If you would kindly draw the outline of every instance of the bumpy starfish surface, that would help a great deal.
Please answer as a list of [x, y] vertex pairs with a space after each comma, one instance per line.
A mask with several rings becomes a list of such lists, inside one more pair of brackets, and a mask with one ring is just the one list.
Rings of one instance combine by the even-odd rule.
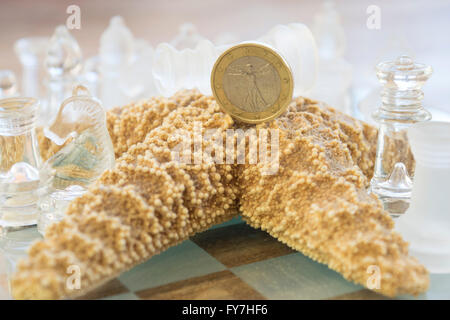
[[[415, 259], [408, 256], [406, 243], [392, 230], [393, 222], [376, 198], [367, 195], [365, 188], [372, 173], [376, 135], [375, 129], [310, 100], [299, 98], [294, 101], [284, 115], [270, 123], [257, 126], [256, 131], [267, 128], [279, 130], [279, 170], [273, 175], [262, 175], [263, 163], [249, 165], [222, 164], [205, 161], [195, 164], [186, 164], [175, 158], [173, 150], [186, 138], [179, 134], [182, 129], [192, 133], [196, 124], [201, 123], [202, 130], [215, 129], [225, 142], [227, 129], [249, 127], [235, 122], [229, 116], [222, 113], [215, 101], [194, 91], [180, 92], [170, 99], [158, 98], [111, 110], [108, 116], [108, 125], [118, 159], [115, 168], [104, 173], [92, 186], [87, 193], [70, 204], [63, 221], [50, 227], [45, 238], [30, 247], [28, 258], [20, 263], [12, 281], [13, 296], [19, 299], [39, 298], [52, 299], [79, 295], [158, 253], [213, 225], [227, 220], [241, 212], [244, 218], [250, 225], [265, 230], [282, 242], [341, 273], [345, 278], [365, 285], [371, 274], [367, 269], [372, 266], [378, 267], [381, 274], [379, 292], [391, 296], [404, 293], [417, 294], [427, 289], [428, 273]], [[207, 159], [212, 154], [204, 151], [214, 149], [215, 154], [228, 155], [229, 150], [210, 141], [203, 141], [203, 148], [197, 149], [190, 144], [193, 159], [199, 156]], [[81, 289], [68, 285], [70, 275], [67, 271], [75, 265], [79, 270], [81, 277]]]
[[[413, 258], [409, 256], [407, 243], [396, 233], [392, 231], [394, 224], [390, 216], [383, 210], [381, 202], [374, 196], [368, 195], [365, 187], [368, 183], [367, 176], [371, 174], [371, 147], [366, 137], [372, 137], [373, 133], [369, 127], [320, 107], [312, 102], [299, 99], [287, 112], [276, 120], [262, 127], [280, 130], [280, 168], [276, 175], [260, 175], [262, 164], [246, 165], [240, 168], [235, 176], [241, 189], [240, 210], [245, 220], [252, 226], [264, 230], [282, 242], [319, 262], [324, 263], [348, 279], [390, 296], [407, 293], [416, 295], [426, 290], [429, 282], [427, 270]], [[379, 287], [371, 281], [373, 272], [379, 272], [380, 280]]]

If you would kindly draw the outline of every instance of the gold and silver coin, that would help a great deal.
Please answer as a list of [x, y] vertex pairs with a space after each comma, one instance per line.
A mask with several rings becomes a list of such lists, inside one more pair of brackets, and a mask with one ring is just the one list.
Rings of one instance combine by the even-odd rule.
[[211, 76], [211, 85], [214, 96], [223, 110], [238, 120], [248, 123], [259, 123], [273, 119], [283, 113], [292, 99], [293, 89], [293, 78], [290, 68], [283, 58], [271, 48], [264, 45], [253, 43], [245, 43], [233, 47], [224, 52], [218, 59], [213, 68]]

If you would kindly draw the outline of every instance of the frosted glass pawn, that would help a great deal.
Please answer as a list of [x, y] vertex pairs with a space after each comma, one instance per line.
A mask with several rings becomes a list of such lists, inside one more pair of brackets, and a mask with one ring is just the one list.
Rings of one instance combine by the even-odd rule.
[[450, 179], [450, 123], [444, 122], [431, 121], [413, 125], [408, 131], [408, 136], [416, 162], [413, 188], [410, 207], [406, 215], [399, 217], [396, 221], [396, 228], [410, 244], [410, 254], [419, 259], [431, 273], [450, 273], [450, 207], [448, 187]]
[[156, 88], [153, 77], [151, 73], [154, 56], [154, 50], [148, 42], [142, 39], [136, 39], [134, 47], [135, 49], [132, 59], [127, 68], [122, 71], [119, 83], [121, 89], [128, 99], [128, 101], [151, 97], [156, 94]]
[[343, 58], [346, 48], [346, 38], [344, 29], [338, 12], [333, 1], [325, 1], [321, 9], [315, 17], [312, 30], [316, 40], [318, 49], [319, 56], [318, 75], [316, 84], [310, 96], [316, 99], [324, 101], [339, 110], [351, 115], [351, 104], [349, 91], [352, 81], [352, 66]]
[[113, 167], [114, 163], [114, 149], [106, 125], [106, 113], [100, 102], [91, 96], [86, 87], [80, 85], [74, 88], [73, 95], [63, 102], [53, 123], [49, 126], [44, 128], [44, 135], [58, 145], [65, 145], [56, 154], [46, 161], [41, 171], [40, 180], [47, 188], [46, 195], [39, 200], [39, 207], [41, 212], [38, 224], [39, 232], [44, 233], [47, 226], [52, 223], [61, 220], [68, 203], [85, 192], [87, 186], [99, 177], [104, 171]]
[[132, 62], [134, 51], [134, 38], [132, 34], [125, 24], [122, 17], [116, 16], [111, 19], [108, 27], [101, 36], [100, 45], [99, 64], [101, 77], [100, 98], [107, 109], [127, 103], [128, 99], [119, 85], [119, 81], [124, 69]]
[[55, 117], [59, 107], [64, 99], [69, 97], [72, 88], [74, 84], [78, 79], [82, 68], [82, 55], [81, 50], [76, 40], [71, 35], [66, 27], [62, 25], [57, 27], [50, 41], [45, 61], [45, 65], [48, 77], [47, 86], [48, 97], [46, 106], [42, 108], [38, 122], [39, 125], [45, 126]]
[[324, 59], [333, 59], [341, 57], [344, 55], [346, 48], [346, 38], [344, 29], [338, 12], [333, 1], [324, 1], [319, 12], [315, 15], [314, 20], [313, 30], [317, 44], [320, 57]]

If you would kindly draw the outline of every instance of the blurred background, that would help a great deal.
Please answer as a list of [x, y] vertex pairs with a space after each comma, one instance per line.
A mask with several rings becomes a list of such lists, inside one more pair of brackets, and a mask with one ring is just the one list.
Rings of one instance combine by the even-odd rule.
[[[323, 1], [289, 0], [209, 0], [129, 1], [111, 0], [107, 1], [45, 0], [38, 1], [28, 0], [1, 0], [0, 5], [0, 69], [11, 69], [20, 77], [21, 66], [13, 50], [14, 42], [21, 37], [40, 36], [50, 36], [57, 25], [65, 23], [68, 16], [66, 10], [69, 5], [76, 4], [81, 8], [81, 30], [71, 30], [72, 35], [77, 39], [85, 56], [92, 56], [98, 52], [100, 37], [108, 25], [110, 18], [115, 15], [121, 15], [131, 31], [136, 37], [146, 39], [153, 46], [176, 37], [181, 24], [189, 22], [195, 25], [199, 34], [212, 40], [222, 37], [233, 37], [239, 40], [250, 40], [263, 34], [276, 24], [285, 24], [293, 22], [301, 22], [312, 28], [317, 21], [317, 16], [323, 8]], [[343, 57], [352, 67], [352, 89], [353, 103], [359, 103], [378, 83], [375, 77], [374, 67], [380, 60], [388, 58], [394, 59], [398, 54], [407, 53], [417, 61], [432, 65], [434, 72], [424, 89], [425, 95], [425, 105], [450, 113], [450, 92], [449, 88], [450, 62], [450, 43], [449, 39], [450, 21], [450, 0], [399, 0], [395, 1], [355, 0], [335, 0], [335, 10], [340, 15], [341, 26], [345, 36]], [[369, 29], [367, 23], [369, 18], [368, 7], [375, 5], [380, 9], [380, 29]]]

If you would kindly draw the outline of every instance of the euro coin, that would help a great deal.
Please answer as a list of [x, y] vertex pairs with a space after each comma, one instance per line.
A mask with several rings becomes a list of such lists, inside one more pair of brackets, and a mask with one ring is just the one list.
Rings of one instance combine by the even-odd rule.
[[216, 61], [211, 74], [211, 85], [214, 96], [223, 111], [229, 114], [234, 118], [247, 123], [259, 123], [271, 120], [283, 113], [291, 101], [293, 92], [293, 76], [290, 68], [282, 56], [270, 47], [256, 43], [244, 43], [232, 47], [224, 52]]

